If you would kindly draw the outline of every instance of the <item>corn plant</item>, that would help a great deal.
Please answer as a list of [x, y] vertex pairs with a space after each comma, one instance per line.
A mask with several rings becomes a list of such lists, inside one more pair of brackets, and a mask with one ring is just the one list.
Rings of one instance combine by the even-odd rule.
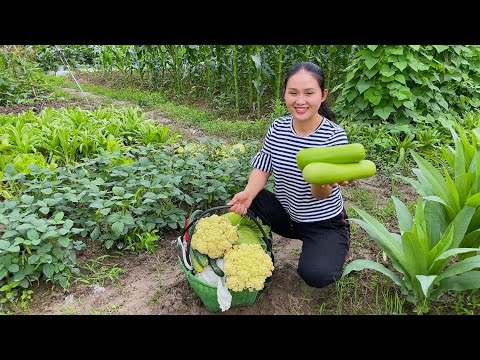
[[285, 45], [281, 45], [278, 47], [277, 60], [277, 68], [275, 86], [275, 101], [280, 100], [281, 83], [283, 71], [282, 65], [283, 67], [283, 57], [285, 49]]
[[255, 55], [252, 55], [252, 61], [254, 62], [256, 70], [255, 73], [256, 76], [252, 83], [256, 91], [256, 103], [255, 103], [257, 111], [257, 116], [259, 120], [261, 117], [260, 107], [261, 105], [261, 97], [264, 91], [261, 86], [262, 80], [262, 59], [260, 51], [260, 46], [256, 46], [255, 51], [256, 51]]
[[239, 98], [238, 85], [237, 66], [238, 66], [237, 61], [237, 47], [236, 45], [232, 45], [233, 55], [233, 74], [234, 78], [235, 96], [235, 111], [238, 116], [239, 113]]
[[[455, 148], [447, 147], [442, 147], [443, 155], [450, 168], [444, 168], [444, 177], [438, 169], [414, 152], [411, 153], [419, 168], [412, 169], [418, 180], [399, 176], [404, 180], [411, 184], [420, 195], [439, 204], [438, 215], [451, 222], [467, 206], [478, 208], [472, 218], [465, 237], [462, 243], [462, 247], [476, 247], [480, 246], [480, 191], [480, 165], [480, 149], [478, 145], [480, 137], [480, 127], [469, 132], [472, 139], [472, 144], [468, 139], [466, 132], [457, 126], [458, 134], [450, 127], [455, 143]], [[461, 257], [472, 255], [466, 254]]]
[[174, 81], [175, 89], [175, 93], [177, 96], [180, 94], [180, 90], [182, 75], [183, 60], [185, 52], [185, 48], [181, 46], [175, 45], [167, 45], [167, 49], [171, 57], [171, 63], [170, 67], [172, 70]]
[[418, 197], [415, 213], [413, 217], [404, 202], [393, 196], [400, 234], [388, 231], [383, 224], [364, 211], [356, 207], [352, 206], [362, 219], [350, 219], [361, 226], [382, 249], [390, 260], [393, 267], [402, 276], [398, 276], [392, 270], [375, 261], [359, 259], [348, 264], [344, 270], [343, 277], [353, 271], [359, 271], [365, 269], [372, 269], [385, 275], [398, 285], [408, 301], [416, 304], [418, 313], [428, 312], [428, 302], [437, 299], [444, 291], [454, 290], [458, 291], [480, 288], [480, 271], [474, 271], [480, 267], [480, 255], [456, 262], [456, 255], [469, 252], [478, 252], [479, 248], [464, 248], [460, 247], [475, 209], [469, 206], [464, 207], [451, 222], [446, 218], [441, 216], [439, 203]]

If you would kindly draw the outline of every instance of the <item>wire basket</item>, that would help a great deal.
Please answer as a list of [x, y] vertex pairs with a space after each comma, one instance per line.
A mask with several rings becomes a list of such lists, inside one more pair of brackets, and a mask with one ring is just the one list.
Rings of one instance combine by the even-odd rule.
[[[221, 310], [217, 300], [217, 287], [207, 283], [194, 276], [192, 272], [187, 267], [184, 262], [189, 262], [190, 241], [188, 241], [186, 248], [186, 256], [182, 257], [178, 257], [181, 266], [191, 287], [200, 298], [208, 311], [213, 312], [217, 312]], [[209, 215], [213, 212], [218, 210], [230, 208], [232, 206], [226, 205], [211, 208], [203, 212], [196, 218], [194, 215], [192, 219], [188, 219], [185, 227], [181, 232], [181, 234], [178, 240], [185, 244], [185, 236], [191, 240], [196, 223], [202, 218]], [[254, 304], [260, 291], [254, 291], [244, 290], [240, 292], [230, 291], [232, 298], [231, 307], [240, 306], [248, 306]], [[263, 240], [267, 247], [267, 253], [273, 258], [271, 251], [272, 241], [271, 236], [269, 237], [258, 222], [252, 212], [248, 209], [247, 214], [253, 220], [262, 232]]]

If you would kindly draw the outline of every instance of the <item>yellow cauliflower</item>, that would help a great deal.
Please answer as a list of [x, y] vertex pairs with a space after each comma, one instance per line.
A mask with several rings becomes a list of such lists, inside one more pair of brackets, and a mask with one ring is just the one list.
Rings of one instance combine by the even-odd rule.
[[228, 289], [235, 291], [241, 291], [245, 289], [251, 291], [263, 289], [266, 278], [271, 276], [274, 268], [271, 257], [265, 252], [259, 244], [249, 244], [243, 243], [238, 245], [234, 245], [233, 248], [227, 251], [224, 257], [224, 270], [226, 278], [225, 282]]
[[192, 248], [197, 250], [213, 259], [223, 257], [226, 250], [232, 248], [232, 245], [238, 240], [237, 228], [231, 224], [230, 218], [222, 217], [215, 214], [208, 217], [204, 217], [197, 222], [194, 234], [192, 237], [191, 244]]

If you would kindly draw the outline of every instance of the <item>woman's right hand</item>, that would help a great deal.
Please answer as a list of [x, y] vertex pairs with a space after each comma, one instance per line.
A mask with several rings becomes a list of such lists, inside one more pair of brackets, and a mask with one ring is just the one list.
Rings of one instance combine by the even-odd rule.
[[228, 205], [232, 205], [229, 210], [243, 216], [247, 213], [247, 210], [250, 206], [253, 200], [250, 193], [248, 191], [244, 190], [234, 195], [234, 196], [231, 201], [226, 204]]

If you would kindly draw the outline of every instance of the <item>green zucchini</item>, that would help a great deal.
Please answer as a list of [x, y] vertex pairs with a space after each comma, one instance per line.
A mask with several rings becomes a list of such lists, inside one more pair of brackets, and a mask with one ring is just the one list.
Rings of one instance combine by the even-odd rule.
[[193, 267], [196, 272], [199, 273], [203, 272], [205, 268], [205, 266], [201, 265], [197, 257], [196, 258], [196, 254], [198, 254], [198, 250], [196, 253], [194, 250], [195, 249], [190, 248], [190, 260]]
[[206, 267], [208, 264], [208, 259], [207, 255], [201, 253], [197, 250], [192, 248], [190, 248], [191, 253], [192, 252], [194, 256], [201, 265], [201, 266]]
[[371, 160], [362, 160], [357, 163], [337, 164], [318, 162], [307, 164], [303, 170], [303, 176], [306, 182], [313, 184], [332, 184], [355, 179], [371, 177], [376, 173], [376, 166]]
[[219, 268], [216, 262], [216, 259], [211, 259], [209, 256], [208, 259], [209, 264], [214, 272], [216, 274], [220, 277], [222, 277], [224, 276], [224, 272]]
[[303, 170], [305, 166], [311, 163], [318, 162], [342, 164], [347, 163], [355, 163], [364, 159], [365, 155], [365, 149], [361, 143], [353, 143], [351, 144], [324, 147], [306, 148], [301, 150], [296, 154], [298, 169]]

